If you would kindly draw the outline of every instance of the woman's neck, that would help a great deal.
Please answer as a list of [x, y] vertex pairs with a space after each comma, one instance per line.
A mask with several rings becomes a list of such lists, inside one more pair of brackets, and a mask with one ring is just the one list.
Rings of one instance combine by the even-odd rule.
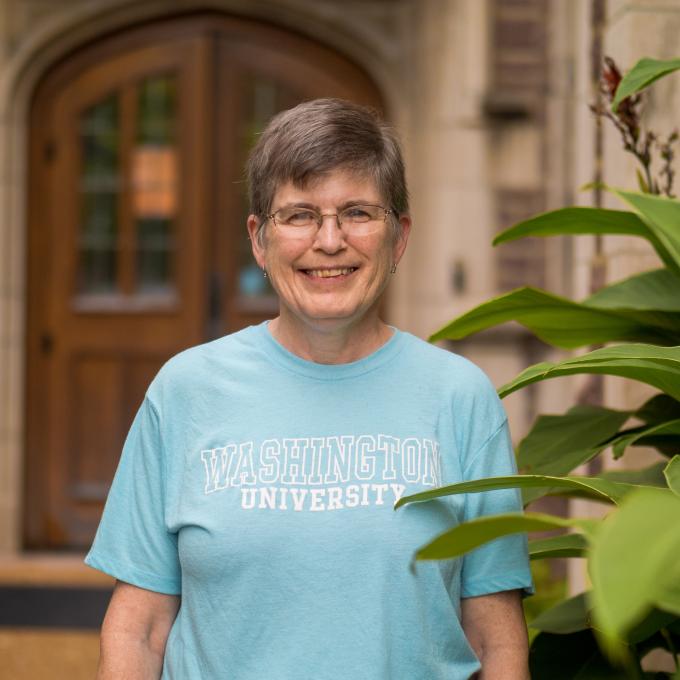
[[268, 323], [268, 328], [274, 338], [289, 351], [303, 359], [322, 364], [336, 364], [349, 363], [363, 358], [374, 352], [387, 342], [393, 333], [393, 329], [377, 318], [363, 321], [358, 325], [339, 326], [328, 324], [309, 325], [299, 320], [290, 321], [282, 314]]

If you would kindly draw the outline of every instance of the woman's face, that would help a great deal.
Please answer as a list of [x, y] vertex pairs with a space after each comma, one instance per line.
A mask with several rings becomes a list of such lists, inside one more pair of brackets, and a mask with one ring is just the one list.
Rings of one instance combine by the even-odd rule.
[[[377, 231], [363, 235], [347, 235], [334, 217], [325, 217], [320, 229], [308, 237], [286, 236], [270, 221], [265, 227], [264, 248], [258, 245], [256, 237], [258, 221], [252, 214], [247, 221], [255, 258], [259, 266], [265, 268], [273, 286], [281, 300], [281, 321], [307, 325], [327, 331], [377, 319], [378, 301], [388, 282], [391, 267], [399, 262], [405, 248], [410, 227], [410, 218], [401, 216], [402, 234], [396, 241], [389, 221], [381, 222]], [[337, 170], [313, 182], [303, 190], [290, 184], [280, 186], [273, 197], [272, 212], [287, 206], [313, 207], [322, 213], [336, 214], [342, 206], [352, 202], [379, 205], [386, 205], [373, 182], [343, 170]]]

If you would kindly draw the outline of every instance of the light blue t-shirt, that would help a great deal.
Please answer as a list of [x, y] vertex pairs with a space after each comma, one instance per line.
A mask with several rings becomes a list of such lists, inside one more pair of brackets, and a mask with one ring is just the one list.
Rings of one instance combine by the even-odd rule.
[[163, 367], [150, 386], [129, 433], [98, 532], [85, 562], [121, 580], [160, 593], [181, 594], [181, 606], [168, 638], [162, 678], [166, 680], [466, 680], [480, 667], [460, 624], [460, 598], [531, 586], [524, 535], [501, 538], [457, 560], [418, 563], [414, 574], [409, 567], [415, 550], [462, 520], [521, 508], [517, 490], [458, 495], [393, 510], [394, 502], [403, 495], [462, 480], [513, 473], [515, 468], [505, 413], [489, 380], [471, 362], [398, 330], [375, 353], [350, 364], [324, 365], [306, 361], [285, 350], [262, 324], [180, 353]]

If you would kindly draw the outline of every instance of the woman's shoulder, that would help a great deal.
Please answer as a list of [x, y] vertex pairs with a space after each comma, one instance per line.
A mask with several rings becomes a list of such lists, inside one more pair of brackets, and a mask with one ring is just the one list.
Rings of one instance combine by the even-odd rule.
[[458, 386], [465, 386], [473, 390], [484, 390], [493, 389], [492, 383], [484, 371], [469, 359], [453, 351], [435, 345], [405, 331], [400, 331], [405, 337], [408, 350], [404, 355], [405, 360], [424, 375], [441, 380], [454, 380]]
[[447, 405], [457, 425], [470, 445], [474, 447], [475, 442], [484, 440], [490, 433], [498, 429], [508, 419], [493, 383], [484, 371], [472, 361], [456, 353], [444, 348], [435, 346], [414, 336], [409, 337], [410, 352], [405, 353], [411, 385], [413, 390], [424, 398]]
[[223, 374], [229, 371], [229, 366], [237, 365], [254, 346], [253, 335], [254, 327], [249, 327], [210, 341], [189, 347], [173, 355], [162, 365], [149, 386], [148, 393], [160, 395], [168, 391], [197, 387], [219, 374]]

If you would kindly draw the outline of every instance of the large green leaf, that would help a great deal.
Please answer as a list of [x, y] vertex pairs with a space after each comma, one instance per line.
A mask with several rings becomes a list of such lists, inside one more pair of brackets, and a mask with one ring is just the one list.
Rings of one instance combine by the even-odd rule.
[[588, 541], [584, 535], [577, 533], [568, 533], [568, 534], [533, 540], [529, 541], [529, 553], [530, 559], [562, 558], [571, 557], [584, 557], [588, 546]]
[[656, 269], [639, 274], [605, 287], [596, 292], [583, 302], [587, 306], [601, 309], [656, 310], [668, 312], [680, 312], [680, 278], [667, 269]]
[[493, 245], [497, 245], [529, 236], [551, 236], [558, 235], [607, 234], [632, 235], [649, 238], [650, 232], [646, 224], [635, 214], [631, 212], [589, 207], [567, 207], [537, 215], [527, 220], [520, 222], [497, 235], [493, 241]]
[[680, 270], [674, 258], [647, 223], [633, 212], [611, 210], [599, 208], [581, 207], [569, 207], [541, 214], [517, 224], [498, 235], [494, 240], [495, 245], [529, 236], [577, 235], [582, 234], [613, 234], [638, 236], [648, 240], [664, 263], [680, 277]]
[[534, 531], [545, 531], [562, 528], [577, 528], [588, 533], [594, 532], [597, 522], [593, 520], [563, 518], [541, 513], [505, 513], [507, 514], [480, 517], [456, 526], [440, 535], [428, 544], [417, 550], [414, 556], [415, 560], [438, 560], [458, 557], [494, 539], [511, 534]]
[[626, 448], [630, 446], [653, 446], [657, 448], [663, 453], [675, 454], [680, 448], [680, 418], [664, 423], [635, 428], [623, 432], [611, 442], [614, 458], [618, 460], [624, 453]]
[[617, 110], [620, 103], [626, 98], [642, 90], [660, 78], [676, 70], [680, 69], [680, 59], [663, 60], [659, 60], [648, 58], [642, 58], [625, 74], [618, 86], [616, 92], [612, 105], [613, 110]]
[[567, 349], [613, 341], [647, 342], [667, 345], [680, 343], [680, 314], [664, 312], [652, 312], [637, 310], [598, 309], [526, 286], [493, 299], [467, 312], [433, 334], [428, 340], [432, 342], [444, 339], [460, 339], [477, 332], [508, 321], [516, 321], [528, 328], [542, 340], [558, 347]]
[[645, 402], [635, 413], [635, 417], [648, 424], [659, 424], [671, 420], [680, 418], [680, 402], [666, 394], [656, 394]]
[[[674, 574], [675, 580], [670, 580], [663, 592], [659, 593], [657, 604], [659, 608], [665, 611], [674, 613], [678, 617], [680, 617], [680, 569], [676, 565]], [[677, 550], [674, 556], [677, 563]], [[673, 497], [680, 500], [678, 496]]]
[[[619, 429], [631, 414], [651, 425], [659, 425], [666, 419], [680, 416], [680, 403], [664, 394], [654, 396], [636, 411], [619, 411], [595, 406], [581, 405], [574, 407], [562, 415], [544, 415], [537, 418], [532, 429], [517, 447], [518, 466], [523, 474], [566, 475], [580, 465], [590, 460], [621, 437]], [[642, 470], [606, 471], [597, 476], [602, 478], [642, 485], [665, 486], [663, 474], [663, 462]], [[545, 495], [549, 489], [541, 488], [522, 489], [523, 502], [525, 506]], [[645, 439], [641, 444], [666, 448], [673, 439], [662, 436]], [[644, 425], [635, 432], [645, 430]]]
[[[633, 627], [628, 637], [628, 641], [637, 644], [647, 640], [662, 628], [666, 628], [674, 622], [678, 621], [677, 616], [654, 608], [650, 612], [640, 623]], [[661, 646], [665, 646], [662, 641]], [[660, 646], [656, 644], [653, 646]]]
[[513, 380], [499, 389], [500, 396], [504, 397], [513, 392], [532, 383], [561, 376], [584, 373], [590, 373], [614, 375], [630, 378], [646, 383], [666, 392], [676, 399], [680, 399], [680, 346], [672, 347], [662, 347], [640, 344], [614, 346], [596, 350], [586, 354], [559, 362], [543, 362], [528, 368]]
[[[531, 504], [540, 499], [546, 496], [555, 495], [561, 495], [553, 489], [548, 487], [532, 487], [530, 488], [521, 488], [521, 494], [522, 504], [525, 509], [531, 507]], [[560, 494], [566, 496], [567, 494]]]
[[[680, 616], [680, 530], [680, 498], [667, 490], [653, 489], [640, 489], [627, 497], [625, 502], [600, 525], [590, 553], [589, 567], [593, 586], [593, 614], [597, 629], [602, 633], [602, 640], [612, 657], [622, 658], [618, 640], [625, 639], [631, 630], [655, 607]], [[631, 559], [632, 551], [645, 559]]]
[[664, 488], [667, 484], [663, 472], [666, 466], [666, 462], [662, 461], [644, 468], [636, 469], [606, 470], [599, 473], [599, 477], [613, 481], [645, 486], [651, 486]]
[[662, 196], [617, 190], [613, 191], [633, 207], [639, 214], [650, 230], [662, 245], [664, 250], [669, 254], [674, 263], [674, 272], [680, 271], [680, 201]]
[[401, 497], [394, 506], [395, 510], [408, 503], [429, 501], [437, 498], [464, 493], [475, 493], [500, 489], [517, 488], [546, 488], [550, 494], [560, 494], [614, 503], [620, 502], [624, 496], [639, 487], [635, 485], [608, 480], [595, 477], [562, 477], [542, 475], [513, 475], [487, 478], [457, 483]]
[[680, 455], [675, 455], [664, 469], [664, 473], [668, 486], [676, 495], [680, 496]]
[[619, 411], [596, 406], [579, 405], [572, 408], [564, 415], [543, 415], [538, 417], [528, 435], [520, 441], [517, 451], [518, 465], [522, 472], [530, 474], [563, 475], [568, 473], [597, 454], [611, 437], [615, 435], [632, 413], [628, 411]]
[[531, 627], [544, 632], [560, 634], [568, 634], [590, 628], [587, 593], [582, 593], [564, 600], [540, 614], [529, 623]]

